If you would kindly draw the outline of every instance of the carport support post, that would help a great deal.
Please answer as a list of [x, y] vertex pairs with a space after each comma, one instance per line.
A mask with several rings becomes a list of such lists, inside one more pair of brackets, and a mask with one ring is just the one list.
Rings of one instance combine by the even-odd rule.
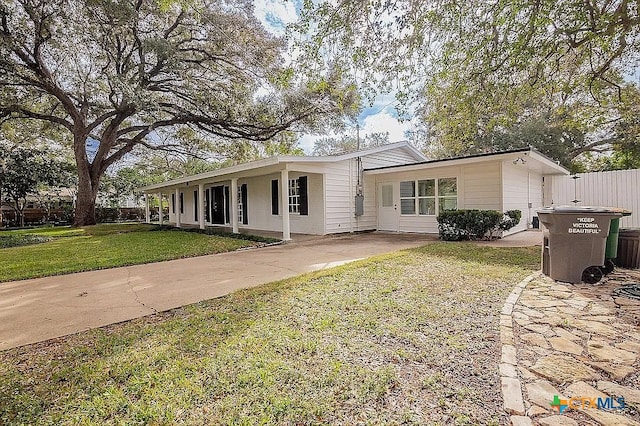
[[204, 184], [200, 183], [198, 186], [198, 205], [199, 221], [199, 225], [200, 229], [205, 229], [205, 207]]
[[175, 209], [176, 227], [179, 228], [181, 227], [180, 196], [180, 193], [179, 188], [175, 188], [175, 203], [176, 205], [174, 207]]
[[232, 233], [239, 233], [238, 224], [238, 178], [231, 178], [231, 207], [230, 212], [231, 210], [231, 215]]
[[145, 203], [145, 219], [146, 223], [150, 223], [151, 222], [150, 213], [149, 199], [149, 195], [145, 193], [144, 195]]
[[159, 207], [159, 225], [163, 226], [163, 195], [162, 193], [158, 193]]
[[281, 171], [280, 187], [281, 207], [283, 224], [282, 225], [283, 240], [287, 241], [291, 240], [290, 229], [289, 205], [288, 188], [288, 171], [289, 170], [285, 169]]

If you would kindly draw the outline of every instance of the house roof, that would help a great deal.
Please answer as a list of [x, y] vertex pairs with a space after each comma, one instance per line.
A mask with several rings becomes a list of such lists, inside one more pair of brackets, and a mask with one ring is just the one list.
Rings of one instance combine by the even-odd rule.
[[422, 162], [428, 159], [407, 141], [402, 141], [394, 143], [334, 156], [276, 156], [254, 161], [199, 174], [187, 176], [172, 180], [139, 188], [137, 189], [144, 192], [163, 188], [195, 182], [221, 176], [242, 172], [259, 169], [286, 163], [323, 163], [336, 162], [383, 152], [394, 149], [402, 149], [414, 157], [417, 162]]
[[531, 147], [523, 148], [503, 151], [490, 153], [485, 153], [435, 160], [428, 160], [411, 164], [389, 166], [365, 169], [365, 172], [372, 174], [379, 174], [394, 171], [408, 171], [425, 168], [439, 167], [475, 163], [491, 160], [504, 160], [512, 158], [515, 160], [523, 157], [517, 154], [527, 156], [534, 161], [545, 174], [560, 174], [567, 175], [571, 173], [562, 165]]

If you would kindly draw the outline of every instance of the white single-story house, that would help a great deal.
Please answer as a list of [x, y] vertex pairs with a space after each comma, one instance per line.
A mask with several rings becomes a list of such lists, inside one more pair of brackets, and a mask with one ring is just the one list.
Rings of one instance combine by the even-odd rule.
[[[406, 141], [341, 155], [320, 157], [306, 156], [277, 156], [140, 188], [145, 195], [154, 194], [169, 200], [169, 223], [176, 226], [224, 227], [236, 232], [244, 230], [282, 231], [283, 240], [289, 240], [291, 233], [319, 235], [374, 230], [400, 232], [438, 233], [437, 213], [447, 209], [488, 209], [502, 211], [517, 209], [522, 210], [522, 218], [519, 224], [508, 232], [513, 233], [532, 227], [536, 209], [543, 207], [544, 176], [568, 174], [566, 169], [533, 149], [524, 149], [431, 161]], [[147, 201], [147, 222], [150, 217]]]

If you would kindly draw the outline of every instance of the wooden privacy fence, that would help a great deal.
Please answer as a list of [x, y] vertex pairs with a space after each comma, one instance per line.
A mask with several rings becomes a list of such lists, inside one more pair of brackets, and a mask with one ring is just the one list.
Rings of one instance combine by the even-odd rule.
[[[578, 179], [573, 179], [572, 176], [554, 176], [545, 178], [545, 205], [568, 205], [589, 206], [605, 206], [626, 208], [633, 212], [632, 216], [623, 218], [621, 223], [621, 227], [640, 227], [640, 169], [586, 173], [577, 174]], [[579, 200], [575, 204], [573, 200]]]

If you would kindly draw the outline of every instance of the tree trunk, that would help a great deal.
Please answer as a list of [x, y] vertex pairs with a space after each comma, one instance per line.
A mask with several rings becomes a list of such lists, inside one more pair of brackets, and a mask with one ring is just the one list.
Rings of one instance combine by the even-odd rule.
[[15, 203], [15, 211], [16, 211], [19, 218], [19, 227], [22, 228], [25, 226], [24, 213], [24, 206], [23, 209], [20, 209], [18, 200], [16, 200]]
[[96, 202], [96, 198], [93, 194], [91, 188], [85, 188], [79, 187], [75, 210], [73, 227], [78, 227], [96, 224], [95, 206]]
[[86, 137], [83, 129], [78, 129], [74, 135], [74, 151], [78, 176], [78, 184], [73, 226], [78, 227], [96, 224], [95, 206], [99, 181], [99, 176], [94, 178], [92, 171], [92, 166], [89, 162], [86, 153]]

